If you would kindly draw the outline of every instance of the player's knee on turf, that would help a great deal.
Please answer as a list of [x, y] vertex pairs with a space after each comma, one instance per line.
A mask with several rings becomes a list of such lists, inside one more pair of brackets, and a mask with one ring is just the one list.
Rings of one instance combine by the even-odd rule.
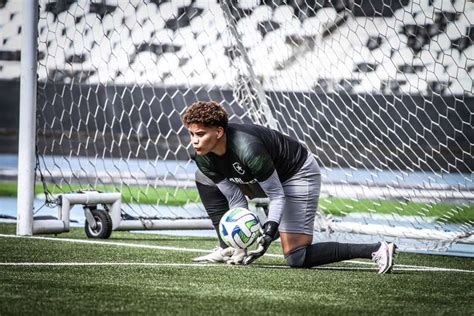
[[302, 247], [292, 251], [292, 252], [285, 256], [286, 261], [288, 265], [292, 268], [303, 268], [304, 266], [305, 259], [306, 255], [306, 247]]

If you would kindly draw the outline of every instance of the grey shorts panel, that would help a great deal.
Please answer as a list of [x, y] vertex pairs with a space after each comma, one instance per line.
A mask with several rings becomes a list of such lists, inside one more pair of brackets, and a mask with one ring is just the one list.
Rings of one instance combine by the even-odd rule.
[[283, 183], [283, 187], [286, 197], [286, 201], [279, 229], [281, 232], [313, 235], [315, 215], [318, 207], [321, 185], [321, 177], [319, 167], [314, 157], [310, 154], [301, 169], [294, 176]]

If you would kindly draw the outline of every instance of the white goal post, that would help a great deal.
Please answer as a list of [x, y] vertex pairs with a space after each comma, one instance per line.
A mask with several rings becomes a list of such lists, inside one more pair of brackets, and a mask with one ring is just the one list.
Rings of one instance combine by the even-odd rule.
[[[319, 218], [314, 226], [317, 231], [378, 235], [394, 238], [433, 241], [437, 245], [474, 242], [474, 157], [474, 133], [471, 122], [474, 111], [473, 79], [474, 75], [474, 5], [466, 0], [444, 1], [405, 0], [395, 1], [271, 1], [129, 0], [87, 1], [43, 0], [24, 6], [20, 140], [18, 199], [18, 235], [49, 232], [44, 218], [35, 226], [32, 211], [35, 182], [42, 185], [48, 205], [57, 204], [59, 221], [66, 212], [58, 198], [78, 197], [79, 201], [88, 200], [91, 189], [121, 196], [121, 209], [110, 210], [114, 230], [212, 228], [194, 188], [194, 166], [188, 136], [179, 119], [187, 105], [198, 100], [217, 100], [227, 109], [233, 122], [252, 122], [270, 127], [299, 140], [314, 154], [322, 168], [323, 184]], [[50, 232], [59, 232], [58, 223], [52, 220]], [[106, 200], [94, 200], [97, 205], [112, 205]], [[70, 228], [64, 223], [62, 231]]]
[[23, 2], [23, 30], [21, 60], [21, 86], [20, 109], [19, 134], [18, 170], [17, 219], [17, 235], [33, 235], [33, 206], [35, 179], [34, 175], [35, 171], [35, 155], [36, 129], [36, 88], [37, 81], [36, 77], [37, 63], [37, 27], [36, 23], [38, 19], [38, 0], [33, 0], [33, 3]]

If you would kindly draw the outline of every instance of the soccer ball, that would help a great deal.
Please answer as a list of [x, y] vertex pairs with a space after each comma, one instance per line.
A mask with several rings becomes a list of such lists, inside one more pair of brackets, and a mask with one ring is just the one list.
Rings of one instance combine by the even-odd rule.
[[247, 209], [238, 207], [231, 209], [224, 214], [220, 221], [219, 228], [219, 232], [222, 240], [229, 246], [235, 248], [245, 249], [252, 245], [261, 234], [261, 225], [258, 217]]

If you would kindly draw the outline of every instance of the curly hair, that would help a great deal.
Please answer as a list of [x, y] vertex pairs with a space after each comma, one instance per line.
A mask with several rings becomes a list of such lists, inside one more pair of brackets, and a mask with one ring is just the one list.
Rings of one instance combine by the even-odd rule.
[[190, 105], [186, 110], [182, 118], [183, 122], [187, 127], [191, 124], [201, 124], [207, 127], [222, 127], [226, 129], [228, 122], [228, 114], [222, 106], [218, 102], [214, 101], [198, 101]]

